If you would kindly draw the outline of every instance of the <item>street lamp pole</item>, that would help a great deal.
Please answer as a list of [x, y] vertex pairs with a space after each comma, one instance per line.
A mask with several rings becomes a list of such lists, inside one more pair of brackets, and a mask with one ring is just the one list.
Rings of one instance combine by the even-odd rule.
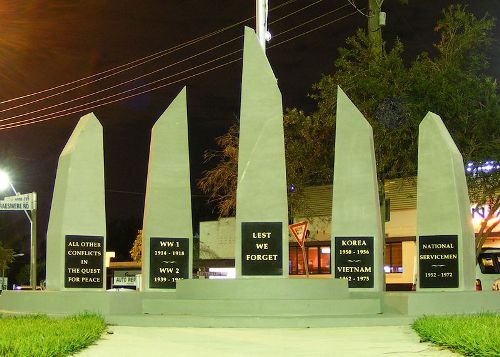
[[[37, 212], [37, 196], [35, 191], [31, 193], [33, 202], [29, 214], [27, 210], [24, 211], [30, 223], [30, 285], [32, 290], [36, 290], [37, 275], [36, 271], [37, 237], [37, 226], [36, 222]], [[16, 196], [19, 194], [8, 177], [5, 173], [1, 173], [1, 179], [6, 181]]]
[[30, 243], [31, 247], [30, 248], [30, 283], [32, 290], [36, 290], [37, 276], [37, 264], [36, 260], [37, 256], [37, 218], [36, 193], [33, 193], [33, 207], [31, 211], [30, 226], [30, 238], [31, 236]]
[[260, 43], [265, 53], [266, 43], [267, 24], [268, 12], [268, 0], [256, 0], [256, 34]]

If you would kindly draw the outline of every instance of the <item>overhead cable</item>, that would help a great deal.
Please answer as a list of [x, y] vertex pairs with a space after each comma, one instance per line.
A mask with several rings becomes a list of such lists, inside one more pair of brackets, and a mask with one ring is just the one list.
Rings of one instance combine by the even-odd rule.
[[[255, 18], [255, 16], [250, 17], [230, 25], [188, 41], [174, 46], [168, 49], [163, 50], [132, 61], [82, 78], [42, 90], [25, 95], [1, 101], [0, 104], [2, 104], [30, 97], [62, 88], [94, 78], [98, 77], [98, 78], [85, 83], [42, 98], [25, 103], [21, 105], [11, 107], [7, 109], [10, 110], [63, 94], [110, 77], [129, 70], [167, 55], [221, 33], [247, 22]], [[298, 0], [290, 0], [282, 4], [274, 7], [269, 10], [270, 13], [275, 10], [288, 5], [297, 1]], [[115, 71], [114, 73], [108, 74], [108, 73]], [[4, 112], [5, 110], [1, 110], [0, 112]]]
[[[236, 40], [243, 37], [241, 36], [230, 40], [193, 55], [181, 60], [145, 74], [103, 89], [78, 97], [68, 100], [49, 106], [16, 115], [1, 119], [0, 122], [7, 121], [40, 112], [67, 104], [107, 91], [159, 72], [176, 65], [211, 51]], [[90, 83], [100, 80], [99, 78], [95, 80], [58, 93], [34, 100], [26, 103], [0, 110], [0, 113], [8, 111], [37, 102], [42, 101], [61, 94], [71, 91], [74, 89], [82, 87]], [[319, 0], [295, 11], [276, 20], [273, 23], [277, 22], [281, 20], [319, 3], [325, 0]], [[298, 0], [291, 0], [287, 2], [271, 9], [271, 11], [290, 4]], [[348, 6], [347, 4], [320, 16], [320, 18]], [[223, 29], [218, 30], [220, 33], [249, 19], [246, 19]], [[204, 36], [209, 37], [216, 32]], [[184, 44], [175, 46], [181, 48]], [[119, 72], [122, 72], [129, 69], [125, 69]], [[109, 77], [115, 74], [112, 74], [105, 77]]]
[[[242, 51], [241, 49], [199, 65], [187, 70], [182, 71], [175, 74], [123, 92], [114, 95], [99, 99], [89, 103], [48, 114], [11, 123], [1, 124], [0, 126], [0, 130], [4, 130], [33, 124], [54, 119], [72, 114], [78, 113], [120, 101], [127, 99], [169, 86], [186, 80], [232, 64], [241, 60], [241, 57], [202, 71], [171, 82], [170, 82], [132, 94], [119, 98], [87, 107], [87, 105], [92, 104], [121, 95], [175, 76], [180, 74], [203, 66]], [[357, 13], [355, 10], [354, 12], [333, 20], [275, 44], [268, 47], [270, 49], [274, 48], [297, 38], [301, 37], [325, 27], [333, 23], [340, 21]], [[59, 114], [67, 111], [71, 111], [67, 113]], [[83, 107], [85, 108], [75, 110], [75, 109]], [[294, 27], [296, 28], [301, 25]]]

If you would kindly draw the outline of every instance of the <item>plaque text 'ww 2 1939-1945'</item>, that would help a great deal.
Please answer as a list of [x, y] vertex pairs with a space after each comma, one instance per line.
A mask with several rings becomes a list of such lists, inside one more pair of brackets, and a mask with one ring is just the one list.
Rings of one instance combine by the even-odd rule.
[[103, 288], [104, 237], [100, 236], [88, 236], [66, 235], [65, 238], [65, 279], [64, 284], [65, 288]]
[[176, 281], [189, 278], [189, 238], [164, 238], [152, 237], [150, 240], [150, 288], [171, 289], [176, 289]]

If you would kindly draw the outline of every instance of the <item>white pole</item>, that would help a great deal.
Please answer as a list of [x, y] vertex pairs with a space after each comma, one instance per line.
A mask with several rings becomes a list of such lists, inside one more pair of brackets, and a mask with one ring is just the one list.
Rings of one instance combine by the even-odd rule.
[[267, 30], [268, 5], [268, 0], [256, 0], [256, 33], [260, 43], [265, 52], [265, 46], [266, 40], [265, 38]]
[[37, 206], [36, 193], [33, 192], [33, 206], [31, 211], [30, 226], [30, 232], [31, 236], [30, 243], [31, 248], [30, 249], [30, 283], [32, 290], [36, 290], [37, 278]]

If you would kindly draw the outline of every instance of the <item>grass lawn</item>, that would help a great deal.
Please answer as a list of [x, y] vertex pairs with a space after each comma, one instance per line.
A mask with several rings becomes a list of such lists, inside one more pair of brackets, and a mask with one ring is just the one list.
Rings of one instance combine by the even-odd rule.
[[106, 327], [104, 320], [101, 316], [93, 314], [82, 314], [69, 317], [57, 319], [48, 317], [43, 315], [14, 317], [0, 316], [0, 356], [64, 356], [72, 354], [88, 346], [100, 338]]
[[420, 336], [423, 341], [429, 341], [458, 353], [468, 356], [500, 356], [500, 315], [490, 314], [480, 314], [477, 315], [437, 316], [422, 317], [416, 320], [412, 327]]

